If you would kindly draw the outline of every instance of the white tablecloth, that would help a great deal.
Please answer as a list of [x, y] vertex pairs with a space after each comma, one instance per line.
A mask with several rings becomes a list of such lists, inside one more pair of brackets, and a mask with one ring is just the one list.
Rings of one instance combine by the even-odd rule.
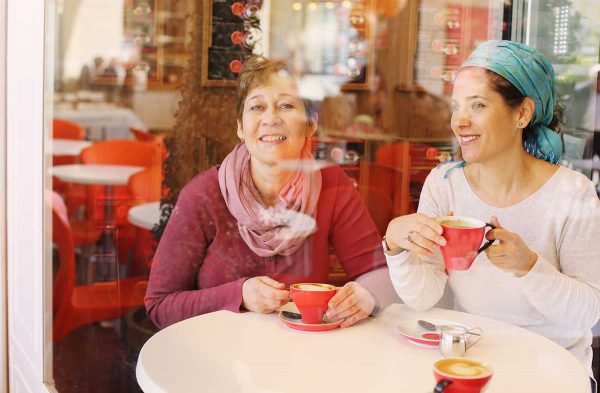
[[59, 139], [56, 138], [51, 140], [51, 149], [53, 156], [78, 156], [83, 149], [92, 145], [92, 142], [79, 140]]
[[90, 106], [86, 106], [78, 109], [66, 108], [55, 108], [53, 117], [74, 122], [86, 128], [86, 133], [87, 139], [94, 140], [121, 139], [133, 139], [129, 131], [129, 127], [133, 127], [146, 130], [146, 127], [133, 111], [129, 109], [115, 106], [113, 107], [103, 105], [98, 107]]
[[141, 228], [151, 230], [155, 224], [159, 222], [160, 218], [160, 202], [152, 202], [148, 203], [144, 203], [133, 207], [128, 211], [128, 221], [133, 224]]
[[49, 168], [51, 175], [58, 177], [60, 180], [80, 184], [91, 184], [109, 186], [113, 186], [126, 185], [130, 176], [144, 169], [145, 167], [116, 165], [73, 164], [71, 165], [60, 165]]
[[302, 393], [318, 391], [328, 392], [391, 393], [403, 392], [418, 393], [431, 392], [435, 384], [431, 369], [434, 362], [442, 358], [438, 348], [425, 348], [414, 345], [399, 335], [395, 328], [397, 322], [408, 317], [418, 319], [446, 319], [482, 328], [485, 333], [481, 341], [469, 349], [466, 356], [486, 362], [494, 369], [494, 375], [485, 393], [525, 392], [530, 393], [589, 393], [589, 378], [580, 362], [566, 350], [550, 340], [527, 330], [496, 320], [450, 310], [432, 309], [425, 312], [414, 312], [404, 305], [394, 304], [386, 308], [379, 317], [364, 321], [349, 328], [319, 333], [303, 332], [290, 329], [281, 322], [276, 314], [236, 313], [221, 311], [192, 318], [170, 326], [150, 338], [140, 352], [137, 365], [137, 381], [145, 392], [225, 392]]

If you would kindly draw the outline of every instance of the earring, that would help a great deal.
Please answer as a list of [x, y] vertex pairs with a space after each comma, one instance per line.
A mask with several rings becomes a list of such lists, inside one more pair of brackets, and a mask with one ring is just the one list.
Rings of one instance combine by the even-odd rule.
[[240, 142], [243, 143], [245, 142], [245, 139], [242, 137], [240, 137]]
[[518, 124], [519, 127], [522, 127], [523, 125], [522, 121], [521, 123], [520, 121]]

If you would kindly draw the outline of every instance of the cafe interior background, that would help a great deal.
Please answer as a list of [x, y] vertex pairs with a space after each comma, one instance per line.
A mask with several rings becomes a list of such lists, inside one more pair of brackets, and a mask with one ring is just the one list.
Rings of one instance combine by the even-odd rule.
[[[441, 162], [459, 158], [451, 135], [449, 98], [456, 69], [478, 43], [488, 39], [512, 39], [536, 47], [550, 59], [557, 73], [558, 93], [565, 109], [566, 123], [563, 127], [564, 158], [561, 163], [590, 176], [600, 193], [599, 171], [592, 169], [600, 154], [600, 5], [597, 0], [467, 0], [235, 0], [46, 0], [44, 116], [47, 124], [44, 134], [45, 194], [43, 246], [45, 277], [48, 321], [44, 381], [59, 391], [140, 391], [135, 380], [136, 359], [142, 345], [158, 330], [145, 316], [143, 296], [156, 242], [181, 187], [197, 173], [219, 163], [236, 143], [235, 79], [245, 59], [254, 54], [287, 59], [300, 76], [300, 93], [317, 104], [320, 125], [312, 146], [315, 157], [339, 164], [354, 182], [381, 234], [392, 217], [416, 211], [420, 189], [429, 170]], [[64, 165], [126, 165], [138, 168], [130, 172], [106, 166], [103, 173], [86, 172], [70, 173]], [[344, 272], [332, 255], [330, 278], [335, 283], [344, 283]], [[595, 349], [594, 373], [600, 372]], [[92, 179], [100, 176], [106, 178], [100, 185]]]

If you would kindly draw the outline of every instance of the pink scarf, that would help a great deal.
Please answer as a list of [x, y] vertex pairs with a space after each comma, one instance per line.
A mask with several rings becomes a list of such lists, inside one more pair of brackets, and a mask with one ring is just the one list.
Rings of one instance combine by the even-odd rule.
[[218, 171], [219, 185], [229, 211], [237, 219], [240, 235], [251, 250], [261, 257], [267, 257], [277, 255], [290, 255], [300, 248], [308, 236], [316, 231], [316, 211], [322, 183], [321, 174], [313, 157], [310, 153], [307, 142], [307, 148], [303, 149], [298, 167], [295, 173], [279, 194], [279, 203], [272, 207], [265, 207], [251, 177], [250, 168], [250, 155], [245, 144], [238, 144], [230, 154], [225, 158]]

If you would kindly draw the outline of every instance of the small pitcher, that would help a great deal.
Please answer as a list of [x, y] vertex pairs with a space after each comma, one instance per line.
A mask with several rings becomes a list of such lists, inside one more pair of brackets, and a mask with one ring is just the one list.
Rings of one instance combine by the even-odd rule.
[[[440, 341], [439, 346], [441, 352], [444, 357], [463, 357], [468, 349], [483, 337], [483, 333], [482, 329], [477, 327], [469, 329], [462, 326], [449, 325], [447, 326], [440, 327]], [[479, 337], [473, 340], [468, 340], [470, 335], [477, 336], [479, 333]]]

